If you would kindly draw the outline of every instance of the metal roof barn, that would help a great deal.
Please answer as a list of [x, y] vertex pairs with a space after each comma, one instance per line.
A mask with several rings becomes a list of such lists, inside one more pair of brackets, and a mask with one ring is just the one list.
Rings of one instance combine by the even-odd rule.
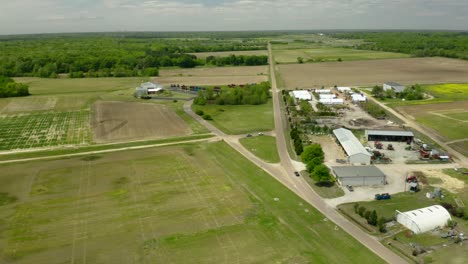
[[354, 135], [351, 131], [343, 128], [333, 130], [333, 132], [338, 141], [341, 145], [345, 151], [348, 156], [348, 162], [352, 164], [370, 164], [371, 154], [367, 152], [367, 151], [360, 142]]
[[408, 228], [416, 234], [423, 233], [434, 229], [439, 227], [443, 227], [447, 225], [448, 220], [452, 220], [451, 219], [450, 213], [443, 207], [439, 205], [432, 206], [411, 211], [403, 212], [396, 211], [397, 215], [397, 222]]
[[335, 167], [332, 167], [332, 171], [335, 176], [339, 182], [343, 185], [361, 186], [374, 185], [381, 185], [385, 184], [386, 180], [386, 176], [381, 170], [374, 166], [339, 166]]

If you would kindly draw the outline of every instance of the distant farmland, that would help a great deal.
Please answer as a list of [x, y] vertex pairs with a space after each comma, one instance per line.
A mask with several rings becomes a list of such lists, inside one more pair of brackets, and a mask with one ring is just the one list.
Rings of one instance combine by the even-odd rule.
[[204, 52], [194, 53], [190, 53], [188, 54], [194, 55], [198, 58], [203, 59], [210, 56], [221, 57], [227, 57], [231, 55], [237, 55], [235, 56], [244, 55], [250, 56], [255, 55], [263, 55], [267, 56], [268, 55], [266, 50], [253, 50], [251, 51], [236, 51], [216, 52]]
[[223, 67], [205, 68], [183, 69], [161, 69], [159, 77], [155, 78], [156, 81], [164, 85], [174, 84], [197, 85], [221, 85], [236, 84], [259, 83], [268, 80], [268, 66], [245, 66], [243, 67]]
[[303, 58], [304, 62], [321, 62], [336, 61], [340, 59], [343, 61], [368, 60], [381, 59], [386, 59], [405, 58], [410, 57], [410, 55], [399, 53], [387, 52], [360, 50], [345, 48], [319, 47], [321, 48], [303, 49], [289, 49], [281, 50], [275, 49], [274, 52], [275, 61], [278, 63], [297, 63], [297, 58], [299, 57]]
[[468, 82], [468, 61], [442, 58], [408, 58], [406, 59], [398, 59], [376, 60], [345, 62], [336, 62], [309, 64], [299, 64], [277, 65], [278, 68], [285, 85], [287, 89], [340, 85], [363, 86], [379, 84], [388, 81], [393, 81], [405, 84], [424, 83], [422, 84], [433, 83]]
[[0, 263], [154, 263], [272, 263], [281, 260], [288, 263], [383, 263], [383, 261], [305, 202], [262, 170], [251, 163], [225, 143], [219, 142], [155, 148], [57, 160], [0, 165], [0, 170], [10, 172], [0, 174], [0, 193], [4, 203], [0, 203], [0, 246]]

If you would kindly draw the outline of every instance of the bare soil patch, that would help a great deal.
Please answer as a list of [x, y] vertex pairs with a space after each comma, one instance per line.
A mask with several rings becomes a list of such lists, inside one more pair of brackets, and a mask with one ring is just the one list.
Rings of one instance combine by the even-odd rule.
[[287, 88], [291, 89], [300, 88], [340, 85], [357, 85], [355, 86], [381, 84], [386, 81], [395, 81], [404, 84], [425, 83], [447, 83], [468, 82], [468, 62], [461, 60], [442, 58], [410, 58], [408, 59], [393, 59], [349, 62], [335, 62], [312, 64], [300, 64], [278, 65], [281, 76]]
[[442, 172], [443, 171], [432, 169], [428, 169], [430, 170], [423, 170], [424, 174], [428, 177], [432, 177], [437, 178], [442, 180], [442, 184], [432, 184], [433, 186], [443, 188], [449, 190], [450, 192], [457, 193], [462, 190], [465, 186], [464, 182], [456, 178], [452, 177], [449, 176]]
[[226, 67], [204, 68], [182, 69], [164, 69], [160, 70], [160, 76], [155, 78], [155, 81], [163, 85], [177, 84], [184, 85], [220, 85], [237, 84], [258, 83], [263, 82], [268, 80], [268, 70], [267, 66], [246, 66], [244, 67]]
[[188, 125], [176, 114], [169, 107], [162, 105], [137, 103], [123, 102], [101, 102], [94, 103], [93, 110], [92, 128], [93, 130], [94, 140], [99, 143], [105, 143], [128, 140], [139, 140], [152, 138], [156, 139], [180, 136], [188, 135], [192, 133]]
[[240, 67], [224, 67], [202, 68], [180, 69], [162, 69], [158, 72], [160, 77], [166, 77], [177, 76], [181, 77], [200, 76], [254, 76], [263, 74], [264, 75], [268, 75], [268, 66], [244, 66]]

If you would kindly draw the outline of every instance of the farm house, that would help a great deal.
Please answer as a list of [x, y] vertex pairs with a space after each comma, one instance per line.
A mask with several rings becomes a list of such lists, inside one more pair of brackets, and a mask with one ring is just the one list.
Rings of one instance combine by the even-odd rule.
[[347, 155], [348, 155], [347, 160], [350, 164], [356, 164], [369, 165], [371, 161], [371, 157], [372, 155], [368, 152], [354, 135], [351, 131], [343, 128], [333, 130], [333, 132], [338, 141], [343, 148]]
[[343, 93], [347, 93], [351, 92], [351, 88], [349, 87], [338, 87], [336, 88], [339, 92]]
[[362, 186], [377, 185], [381, 185], [385, 184], [386, 180], [386, 176], [381, 170], [374, 166], [339, 166], [331, 168], [333, 174], [339, 182], [343, 185]]
[[413, 141], [414, 136], [413, 132], [409, 131], [399, 130], [366, 130], [365, 133], [366, 139], [369, 141], [387, 141], [402, 142]]
[[293, 97], [299, 100], [306, 100], [308, 101], [312, 99], [311, 94], [306, 90], [299, 90], [295, 91], [292, 91]]
[[335, 99], [336, 97], [336, 95], [334, 94], [320, 94], [319, 97], [320, 95], [320, 99]]
[[319, 102], [325, 105], [340, 105], [344, 104], [344, 100], [342, 99], [319, 99]]
[[402, 85], [394, 82], [387, 82], [383, 84], [383, 87], [384, 91], [391, 90], [392, 90], [397, 94], [403, 92], [405, 90], [405, 86]]
[[417, 209], [412, 211], [402, 212], [396, 211], [396, 216], [397, 222], [401, 224], [412, 231], [416, 234], [423, 233], [434, 229], [439, 227], [443, 227], [447, 225], [448, 220], [452, 220], [451, 219], [450, 213], [443, 207], [439, 205], [433, 205], [433, 206]]

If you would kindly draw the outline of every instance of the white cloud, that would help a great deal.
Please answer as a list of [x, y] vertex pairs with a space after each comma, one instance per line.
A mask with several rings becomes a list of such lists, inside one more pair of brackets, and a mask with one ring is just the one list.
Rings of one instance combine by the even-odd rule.
[[163, 31], [180, 30], [244, 30], [267, 29], [329, 29], [376, 28], [389, 29], [393, 28], [404, 29], [467, 29], [463, 22], [468, 15], [468, 1], [464, 0], [299, 0], [173, 0], [21, 0], [3, 2], [0, 11], [0, 34], [77, 31], [104, 31], [127, 30]]

